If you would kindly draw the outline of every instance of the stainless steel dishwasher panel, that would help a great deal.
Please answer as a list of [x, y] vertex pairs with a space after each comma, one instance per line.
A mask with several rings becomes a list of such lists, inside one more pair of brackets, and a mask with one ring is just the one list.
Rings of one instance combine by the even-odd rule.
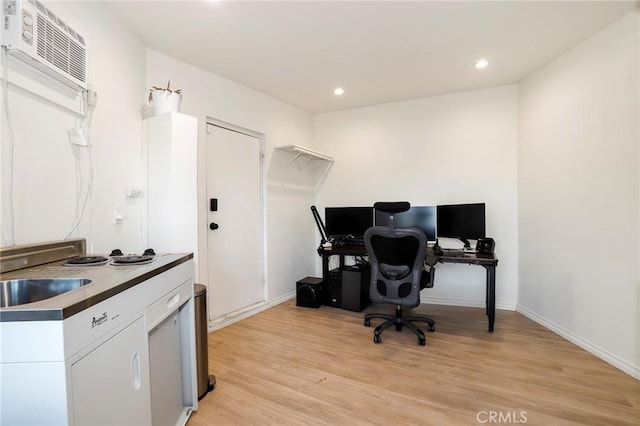
[[148, 337], [152, 422], [153, 426], [168, 426], [185, 425], [192, 410], [197, 408], [194, 311], [193, 294], [193, 280], [188, 280], [163, 296], [147, 308], [145, 316], [148, 333]]
[[149, 333], [150, 374], [152, 422], [153, 426], [175, 426], [183, 411], [184, 406], [180, 332], [180, 316], [177, 312], [164, 320]]

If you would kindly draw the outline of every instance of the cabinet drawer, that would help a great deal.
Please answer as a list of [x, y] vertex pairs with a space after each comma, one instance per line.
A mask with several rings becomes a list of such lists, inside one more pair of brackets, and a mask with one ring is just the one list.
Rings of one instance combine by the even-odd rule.
[[193, 297], [193, 283], [189, 280], [160, 298], [148, 307], [145, 314], [147, 330], [151, 330], [164, 319]]

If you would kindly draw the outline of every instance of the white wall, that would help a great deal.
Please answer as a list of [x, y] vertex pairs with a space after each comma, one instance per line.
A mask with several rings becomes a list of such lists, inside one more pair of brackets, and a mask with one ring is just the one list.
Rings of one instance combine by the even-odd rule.
[[[95, 180], [90, 209], [75, 236], [87, 236], [96, 253], [117, 247], [132, 253], [143, 249], [143, 199], [126, 199], [125, 188], [143, 185], [141, 154], [143, 104], [149, 87], [172, 80], [172, 86], [184, 88], [183, 112], [199, 118], [201, 150], [207, 116], [265, 134], [266, 213], [269, 298], [274, 301], [293, 292], [296, 279], [321, 271], [314, 252], [319, 239], [308, 206], [369, 205], [378, 200], [407, 200], [415, 205], [475, 202], [487, 202], [487, 233], [497, 240], [497, 307], [512, 309], [518, 302], [519, 310], [637, 377], [640, 363], [639, 313], [640, 213], [638, 70], [638, 13], [634, 13], [575, 48], [524, 81], [520, 87], [509, 86], [324, 114], [314, 116], [230, 81], [149, 50], [103, 4], [90, 2], [47, 3], [89, 40], [89, 81], [98, 94], [92, 134]], [[9, 81], [53, 99], [47, 103], [12, 85], [8, 96], [14, 136], [15, 244], [60, 239], [71, 226], [76, 206], [75, 155], [87, 153], [72, 149], [65, 133], [78, 122], [67, 109], [79, 110], [79, 102], [52, 88], [18, 62], [10, 60]], [[423, 292], [425, 301], [484, 306], [483, 269], [440, 264], [436, 287]], [[319, 180], [306, 170], [283, 166], [284, 154], [273, 150], [276, 145], [308, 145], [337, 159], [314, 197]], [[6, 171], [8, 127], [2, 110], [3, 183]], [[120, 226], [113, 223], [113, 207], [118, 204], [126, 218]], [[2, 223], [7, 223], [6, 192], [3, 188]], [[10, 244], [3, 233], [2, 246]]]
[[[87, 237], [94, 252], [105, 253], [116, 247], [133, 254], [144, 249], [145, 198], [127, 199], [124, 192], [130, 187], [144, 188], [146, 181], [142, 156], [143, 116], [149, 112], [146, 100], [150, 85], [164, 85], [170, 78], [173, 87], [185, 90], [181, 112], [199, 119], [199, 148], [202, 153], [205, 117], [212, 117], [264, 134], [266, 139], [265, 160], [268, 296], [272, 300], [293, 295], [297, 280], [315, 272], [315, 257], [312, 249], [315, 230], [309, 208], [314, 198], [313, 175], [294, 167], [284, 168], [281, 153], [274, 155], [274, 146], [295, 144], [311, 146], [312, 142], [311, 114], [229, 81], [147, 49], [104, 4], [89, 2], [47, 2], [48, 6], [84, 36], [89, 42], [89, 83], [98, 93], [98, 105], [93, 117], [92, 154], [95, 178], [91, 202], [80, 228], [72, 236]], [[8, 92], [15, 139], [14, 188], [16, 221], [15, 244], [61, 239], [72, 223], [76, 206], [76, 178], [74, 154], [65, 132], [77, 123], [73, 113], [12, 88]], [[17, 61], [11, 61], [10, 79], [67, 107], [78, 112], [80, 101], [50, 88]], [[114, 225], [113, 212], [117, 204], [126, 220], [118, 225]], [[2, 136], [3, 162], [8, 133], [3, 117]], [[3, 224], [6, 218], [5, 190], [3, 190]], [[202, 218], [207, 207], [203, 204], [199, 212]], [[86, 159], [81, 163], [87, 174], [88, 163]], [[13, 243], [3, 237], [2, 246]]]
[[[517, 214], [516, 171], [517, 105], [518, 91], [516, 85], [496, 88], [321, 114], [314, 117], [314, 133], [316, 149], [335, 158], [335, 163], [316, 198], [319, 210], [329, 206], [368, 206], [377, 201], [408, 201], [413, 205], [429, 205], [486, 202], [487, 235], [495, 238], [498, 259], [496, 300], [498, 308], [515, 309], [518, 285], [517, 266]], [[436, 286], [422, 292], [422, 302], [475, 306], [485, 306], [485, 273], [484, 268], [441, 264], [436, 268]]]
[[[136, 252], [141, 248], [139, 200], [126, 200], [125, 187], [140, 184], [141, 109], [144, 93], [144, 47], [104, 5], [87, 2], [48, 3], [48, 6], [86, 38], [89, 44], [88, 81], [98, 93], [98, 105], [93, 118], [92, 151], [95, 179], [91, 204], [79, 229], [71, 237], [88, 237], [89, 243], [94, 242], [95, 252], [103, 252], [118, 247], [125, 251]], [[14, 178], [15, 244], [61, 239], [72, 226], [76, 205], [76, 176], [74, 155], [81, 155], [83, 175], [88, 176], [88, 160], [86, 148], [72, 148], [65, 133], [77, 123], [73, 114], [57, 105], [79, 111], [79, 98], [71, 99], [64, 93], [51, 88], [46, 79], [32, 72], [18, 61], [10, 60], [9, 80], [52, 100], [48, 103], [13, 86], [9, 89], [9, 105], [14, 137]], [[122, 214], [128, 218], [120, 225], [113, 225], [113, 209], [116, 204], [121, 206]], [[2, 148], [4, 153], [9, 141], [8, 125], [2, 113]], [[3, 191], [3, 224], [7, 223], [7, 192]], [[3, 236], [2, 246], [12, 244]], [[8, 169], [3, 163], [3, 180]]]
[[640, 377], [639, 281], [639, 98], [638, 13], [634, 12], [566, 53], [523, 81], [520, 87], [518, 165], [520, 271], [519, 310], [636, 377]]
[[[181, 112], [198, 118], [200, 163], [199, 168], [200, 182], [203, 182], [206, 138], [205, 125], [207, 118], [217, 119], [265, 135], [265, 167], [266, 201], [267, 275], [268, 301], [294, 294], [296, 281], [314, 273], [313, 228], [313, 220], [309, 210], [314, 198], [313, 176], [306, 171], [298, 171], [296, 167], [285, 168], [281, 152], [274, 153], [274, 147], [294, 144], [310, 146], [312, 142], [312, 121], [309, 113], [274, 99], [216, 75], [202, 70], [152, 50], [146, 50], [146, 74], [147, 86], [164, 85], [170, 79], [172, 87], [184, 89]], [[205, 225], [207, 208], [205, 188], [199, 188], [200, 199], [199, 222]], [[200, 253], [205, 253], [207, 227], [202, 228], [199, 238]], [[203, 283], [207, 280], [206, 262], [200, 262], [199, 278]]]

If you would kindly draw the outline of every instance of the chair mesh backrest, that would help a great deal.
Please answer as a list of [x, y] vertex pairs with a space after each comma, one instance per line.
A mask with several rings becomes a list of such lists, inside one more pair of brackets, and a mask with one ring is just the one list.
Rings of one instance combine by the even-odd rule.
[[370, 297], [373, 302], [389, 303], [412, 307], [417, 306], [420, 302], [420, 283], [426, 251], [427, 242], [425, 234], [417, 228], [392, 228], [376, 226], [365, 231], [364, 239], [371, 267], [371, 274]]

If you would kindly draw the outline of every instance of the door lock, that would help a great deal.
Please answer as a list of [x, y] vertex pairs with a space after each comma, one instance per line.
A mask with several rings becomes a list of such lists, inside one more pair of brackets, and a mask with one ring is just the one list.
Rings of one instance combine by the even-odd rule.
[[219, 228], [219, 225], [216, 223], [210, 223], [209, 227], [211, 230], [215, 230]]

